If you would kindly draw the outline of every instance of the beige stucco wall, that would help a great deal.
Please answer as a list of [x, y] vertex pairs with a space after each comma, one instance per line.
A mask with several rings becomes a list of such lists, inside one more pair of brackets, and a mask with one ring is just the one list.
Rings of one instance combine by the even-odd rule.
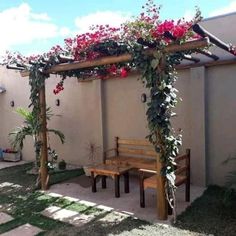
[[[141, 93], [148, 93], [135, 75], [124, 79], [113, 79], [102, 81], [98, 80], [80, 83], [74, 78], [68, 78], [65, 82], [65, 90], [60, 94], [56, 96], [51, 92], [60, 78], [54, 76], [47, 80], [47, 103], [59, 117], [54, 117], [49, 126], [60, 130], [66, 135], [66, 143], [62, 146], [58, 140], [52, 137], [50, 139], [51, 146], [55, 147], [60, 157], [74, 164], [83, 165], [89, 162], [88, 157], [89, 152], [88, 147], [89, 141], [97, 144], [101, 149], [113, 147], [115, 136], [144, 139], [148, 132], [145, 114], [147, 108], [146, 104], [141, 103]], [[184, 152], [185, 148], [191, 148], [191, 182], [196, 185], [215, 184], [224, 184], [225, 176], [233, 166], [225, 166], [221, 164], [228, 156], [236, 154], [234, 141], [236, 137], [236, 128], [235, 124], [236, 112], [235, 106], [236, 102], [236, 95], [234, 91], [236, 87], [236, 80], [235, 75], [236, 65], [206, 68], [202, 67], [178, 71], [179, 77], [176, 86], [182, 99], [176, 109], [177, 117], [173, 118], [173, 125], [176, 129], [183, 128], [183, 146], [180, 152]], [[9, 146], [7, 135], [16, 125], [20, 125], [23, 121], [12, 111], [19, 106], [28, 107], [29, 86], [27, 78], [21, 78], [17, 72], [0, 68], [0, 85], [6, 86], [7, 92], [0, 95], [0, 146], [5, 147]], [[210, 31], [220, 36], [224, 40], [236, 43], [236, 36], [232, 35], [230, 29], [236, 26], [232, 24], [236, 19], [236, 14], [225, 17], [208, 20], [201, 23]], [[33, 160], [34, 155], [31, 141], [27, 139], [23, 153], [25, 160]], [[9, 104], [11, 100], [15, 100], [15, 108], [11, 108]], [[54, 102], [59, 97], [61, 104], [58, 108]], [[217, 50], [217, 55], [226, 55], [221, 50]], [[102, 156], [99, 154], [99, 161]]]
[[[68, 162], [76, 164], [83, 165], [89, 162], [88, 157], [90, 152], [88, 148], [90, 142], [94, 143], [98, 146], [102, 146], [101, 113], [101, 109], [100, 88], [101, 84], [99, 80], [86, 83], [78, 83], [75, 78], [70, 78], [65, 81], [65, 85], [66, 89], [60, 94], [56, 96], [52, 93], [54, 87], [59, 80], [59, 77], [51, 77], [46, 83], [47, 105], [52, 108], [54, 114], [59, 115], [52, 118], [52, 119], [49, 123], [49, 128], [53, 128], [61, 130], [66, 135], [66, 142], [62, 145], [59, 140], [52, 135], [50, 135], [50, 143], [53, 149], [55, 147], [59, 155], [59, 158], [68, 160]], [[0, 68], [0, 72], [1, 78], [0, 83], [6, 87], [7, 91], [3, 94], [0, 95], [1, 115], [0, 119], [1, 123], [0, 130], [0, 147], [9, 147], [8, 134], [12, 129], [18, 125], [21, 125], [22, 121], [14, 111], [17, 107], [22, 107], [26, 108], [29, 104], [29, 93], [28, 78], [21, 78], [19, 74], [13, 71]], [[34, 156], [32, 145], [29, 137], [23, 151], [24, 160], [32, 160]], [[60, 107], [55, 106], [55, 101], [58, 97], [60, 100]], [[15, 101], [15, 107], [11, 109], [10, 104], [11, 99]], [[101, 158], [101, 154], [99, 153], [99, 158]]]

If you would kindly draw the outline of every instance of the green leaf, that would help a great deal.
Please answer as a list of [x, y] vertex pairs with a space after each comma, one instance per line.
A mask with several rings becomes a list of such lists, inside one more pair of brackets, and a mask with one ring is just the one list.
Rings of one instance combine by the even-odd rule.
[[157, 67], [159, 63], [159, 60], [157, 59], [153, 59], [151, 62], [151, 67], [155, 70]]

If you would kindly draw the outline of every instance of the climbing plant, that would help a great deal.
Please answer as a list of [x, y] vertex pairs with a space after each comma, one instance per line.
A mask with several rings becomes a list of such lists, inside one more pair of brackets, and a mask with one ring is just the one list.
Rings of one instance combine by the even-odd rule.
[[[60, 63], [62, 58], [67, 58], [67, 61], [84, 61], [97, 59], [106, 56], [118, 56], [125, 53], [130, 53], [133, 57], [133, 61], [99, 66], [91, 68], [58, 72], [62, 79], [53, 91], [55, 95], [64, 90], [64, 80], [68, 77], [78, 77], [86, 80], [89, 76], [101, 79], [106, 79], [112, 76], [117, 76], [117, 78], [125, 78], [133, 70], [140, 70], [142, 75], [141, 79], [145, 87], [149, 89], [150, 93], [150, 99], [147, 104], [147, 119], [150, 132], [147, 137], [154, 146], [157, 153], [160, 154], [160, 160], [162, 164], [161, 175], [166, 177], [166, 196], [172, 206], [174, 202], [175, 178], [174, 172], [175, 166], [174, 158], [178, 153], [181, 142], [181, 134], [176, 134], [171, 125], [171, 117], [174, 115], [173, 110], [177, 103], [177, 91], [174, 86], [177, 79], [177, 75], [175, 69], [175, 65], [179, 64], [186, 54], [191, 54], [192, 51], [179, 52], [173, 53], [166, 53], [165, 48], [171, 44], [182, 44], [190, 40], [198, 39], [200, 37], [192, 31], [192, 26], [200, 20], [201, 16], [197, 8], [195, 17], [191, 21], [179, 20], [168, 20], [162, 21], [160, 18], [160, 7], [155, 5], [154, 1], [150, 0], [143, 7], [143, 12], [131, 21], [125, 23], [119, 28], [115, 28], [108, 25], [102, 26], [96, 25], [91, 27], [90, 31], [72, 38], [65, 39], [65, 43], [64, 47], [57, 45], [45, 54], [26, 58], [19, 54], [14, 54], [8, 53], [6, 61], [11, 64], [15, 64], [20, 68], [30, 70], [29, 79], [31, 90], [30, 100], [33, 111], [39, 118], [40, 112], [39, 91], [48, 77], [47, 69], [56, 64]], [[147, 53], [148, 49], [156, 50], [154, 53]]]

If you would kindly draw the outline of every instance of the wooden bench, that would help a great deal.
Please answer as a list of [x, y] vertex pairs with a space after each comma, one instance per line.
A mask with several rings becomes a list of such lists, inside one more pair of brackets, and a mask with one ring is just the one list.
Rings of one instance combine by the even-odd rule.
[[116, 137], [115, 140], [115, 148], [111, 149], [108, 150], [104, 152], [104, 162], [107, 164], [114, 164], [126, 166], [130, 166], [136, 169], [140, 169], [157, 170], [156, 166], [158, 154], [156, 153], [152, 144], [146, 140], [145, 140], [124, 139]]
[[[190, 149], [187, 149], [185, 155], [179, 156], [175, 158], [175, 161], [177, 165], [175, 172], [176, 177], [175, 181], [175, 185], [178, 186], [185, 184], [185, 199], [188, 203], [190, 200]], [[145, 192], [144, 192], [146, 188], [150, 188], [157, 189], [158, 187], [157, 179], [157, 175], [156, 171], [154, 171], [146, 169], [140, 169], [140, 205], [141, 207], [145, 207]], [[146, 178], [145, 177], [146, 172], [152, 174], [150, 177]]]

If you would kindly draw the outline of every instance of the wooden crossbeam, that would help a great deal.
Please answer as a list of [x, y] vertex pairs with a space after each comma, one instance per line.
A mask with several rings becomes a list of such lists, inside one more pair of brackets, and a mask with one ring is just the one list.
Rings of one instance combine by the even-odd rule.
[[195, 51], [201, 54], [211, 58], [215, 60], [219, 60], [219, 57], [209, 51], [205, 50], [198, 49]]
[[189, 64], [181, 65], [177, 65], [176, 68], [178, 70], [188, 69], [192, 68], [199, 67], [203, 66], [207, 68], [208, 67], [218, 66], [223, 65], [229, 65], [236, 64], [236, 59], [234, 56], [233, 58], [221, 60], [215, 61], [205, 62], [194, 64], [193, 63]]
[[184, 55], [183, 59], [195, 62], [196, 63], [200, 62], [200, 59], [192, 56], [190, 55]]
[[[48, 74], [61, 72], [65, 71], [76, 70], [85, 68], [89, 68], [103, 65], [112, 64], [123, 62], [127, 62], [132, 60], [132, 55], [127, 53], [119, 56], [109, 56], [90, 61], [78, 62], [64, 63], [56, 65], [45, 71]], [[164, 51], [167, 53], [173, 53], [179, 51], [183, 51], [194, 50], [194, 49], [207, 47], [209, 45], [209, 41], [208, 38], [203, 38], [203, 39], [191, 41], [185, 43], [180, 45], [176, 44], [172, 44], [166, 47]], [[146, 49], [145, 52], [147, 55], [151, 55], [157, 50], [153, 49]], [[29, 75], [29, 73], [25, 72], [24, 72], [20, 74], [24, 77]]]
[[203, 37], [208, 37], [211, 43], [215, 44], [215, 45], [224, 50], [234, 55], [235, 55], [233, 51], [232, 50], [232, 45], [228, 44], [225, 43], [214, 35], [209, 32], [204, 28], [198, 24], [196, 24], [192, 26], [193, 31]]

